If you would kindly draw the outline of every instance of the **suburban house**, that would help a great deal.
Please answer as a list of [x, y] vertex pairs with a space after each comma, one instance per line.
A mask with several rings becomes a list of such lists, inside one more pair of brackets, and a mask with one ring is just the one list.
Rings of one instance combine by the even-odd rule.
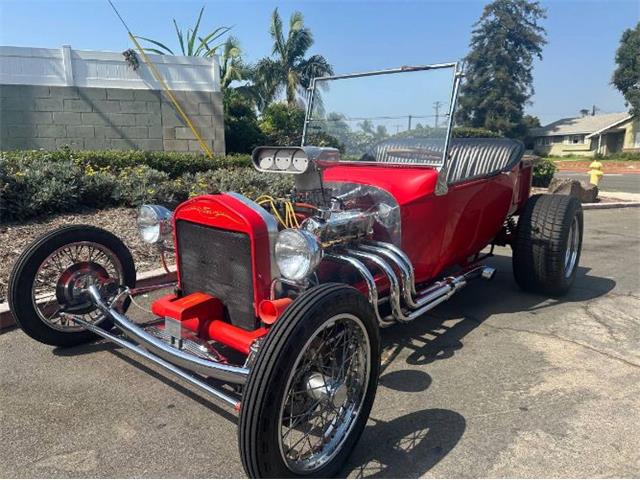
[[534, 141], [534, 151], [539, 154], [555, 156], [564, 156], [573, 155], [590, 157], [597, 153], [606, 155], [618, 152], [640, 151], [640, 119], [638, 115], [633, 116], [626, 112], [622, 112], [562, 119], [540, 128], [534, 129], [533, 133]]

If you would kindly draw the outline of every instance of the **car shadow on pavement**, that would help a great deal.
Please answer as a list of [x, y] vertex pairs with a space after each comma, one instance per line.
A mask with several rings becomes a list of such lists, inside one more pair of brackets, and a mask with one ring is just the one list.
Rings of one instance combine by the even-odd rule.
[[[158, 380], [182, 394], [223, 417], [230, 422], [237, 423], [237, 417], [218, 405], [210, 401], [205, 397], [200, 395], [195, 391], [175, 381], [170, 377], [148, 366], [127, 354], [126, 350], [118, 346], [105, 341], [99, 341], [95, 343], [87, 344], [66, 348], [57, 347], [53, 349], [53, 354], [59, 356], [75, 356], [94, 353], [103, 351], [107, 351], [136, 368]], [[220, 387], [220, 383], [214, 383], [214, 380], [208, 379], [203, 379], [213, 386]]]
[[485, 263], [496, 268], [496, 275], [491, 282], [477, 280], [472, 282], [448, 301], [429, 312], [424, 316], [408, 324], [399, 324], [383, 331], [382, 337], [384, 354], [383, 369], [402, 353], [410, 350], [406, 362], [410, 365], [425, 365], [437, 360], [450, 358], [463, 347], [463, 338], [489, 318], [495, 315], [527, 312], [534, 315], [547, 308], [563, 304], [589, 302], [610, 292], [617, 283], [611, 279], [589, 275], [590, 269], [585, 267], [578, 267], [575, 282], [570, 291], [562, 297], [554, 298], [522, 291], [513, 280], [510, 256], [496, 255]]
[[[560, 304], [589, 302], [610, 292], [616, 285], [615, 280], [589, 275], [590, 268], [579, 267], [573, 288], [564, 296], [556, 299], [521, 291], [512, 278], [511, 256], [496, 255], [485, 262], [497, 270], [494, 280], [489, 282], [479, 280], [471, 283], [448, 302], [441, 305], [421, 318], [407, 324], [400, 324], [382, 331], [383, 355], [379, 385], [398, 391], [413, 392], [426, 390], [431, 385], [431, 378], [427, 373], [414, 369], [397, 370], [399, 357], [404, 357], [407, 365], [423, 365], [453, 357], [457, 351], [464, 347], [463, 338], [493, 315], [528, 312], [534, 315], [546, 308]], [[361, 440], [343, 471], [343, 476], [413, 478], [422, 476], [446, 456], [462, 437], [466, 423], [464, 417], [457, 412], [441, 409], [424, 409], [387, 421], [373, 420], [374, 425], [368, 425]], [[384, 373], [392, 364], [395, 370]]]
[[463, 416], [453, 411], [445, 409], [426, 409], [407, 414], [389, 421], [381, 421], [372, 417], [357, 446], [344, 468], [341, 477], [352, 476], [359, 478], [416, 478], [429, 470], [447, 455], [457, 444], [466, 428], [466, 423]]

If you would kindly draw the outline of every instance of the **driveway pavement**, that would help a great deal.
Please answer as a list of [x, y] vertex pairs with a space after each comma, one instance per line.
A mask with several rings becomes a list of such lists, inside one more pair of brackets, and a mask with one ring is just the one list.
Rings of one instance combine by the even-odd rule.
[[[508, 249], [502, 250], [489, 262], [499, 269], [493, 282], [472, 284], [451, 301], [411, 325], [393, 327], [384, 331], [384, 364], [378, 394], [367, 429], [342, 474], [357, 477], [640, 477], [640, 246], [640, 212], [636, 208], [585, 212], [586, 238], [577, 283], [569, 295], [559, 300], [521, 293], [513, 282]], [[16, 330], [0, 335], [0, 439], [2, 447], [1, 477], [243, 477], [237, 450], [235, 418], [123, 350], [102, 343], [64, 350], [37, 344]]]

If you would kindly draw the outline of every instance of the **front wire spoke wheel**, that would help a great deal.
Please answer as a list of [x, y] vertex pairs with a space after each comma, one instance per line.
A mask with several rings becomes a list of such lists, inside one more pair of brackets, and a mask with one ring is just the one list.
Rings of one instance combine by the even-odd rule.
[[[34, 241], [16, 260], [9, 281], [8, 298], [10, 307], [17, 324], [26, 334], [43, 343], [63, 347], [78, 345], [95, 339], [96, 335], [82, 327], [65, 314], [69, 314], [105, 329], [111, 329], [110, 320], [97, 310], [86, 294], [87, 287], [94, 284], [106, 300], [110, 302], [121, 288], [134, 288], [136, 278], [135, 265], [130, 251], [120, 239], [108, 231], [90, 225], [69, 225], [49, 232]], [[121, 312], [125, 312], [130, 302], [127, 298], [121, 305]]]
[[309, 340], [297, 360], [291, 373], [286, 395], [280, 409], [280, 447], [284, 458], [293, 472], [302, 473], [314, 470], [332, 458], [351, 428], [364, 399], [364, 390], [370, 370], [370, 350], [365, 329], [361, 321], [353, 315], [339, 315], [329, 319]]
[[[63, 313], [72, 313], [91, 323], [98, 323], [105, 317], [97, 313], [83, 292], [89, 285], [94, 284], [100, 288], [107, 283], [121, 285], [124, 277], [123, 266], [115, 254], [105, 246], [89, 241], [81, 241], [68, 244], [56, 249], [39, 266], [31, 288], [31, 297], [34, 308], [41, 320], [54, 329], [67, 332], [82, 331], [82, 327], [69, 320]], [[106, 299], [111, 300], [116, 293], [111, 292]]]
[[337, 472], [354, 446], [364, 428], [375, 397], [380, 363], [380, 339], [375, 315], [367, 299], [354, 288], [341, 284], [325, 284], [310, 288], [291, 304], [271, 329], [259, 351], [245, 388], [241, 405], [239, 430], [240, 452], [246, 472], [251, 477], [331, 476]]

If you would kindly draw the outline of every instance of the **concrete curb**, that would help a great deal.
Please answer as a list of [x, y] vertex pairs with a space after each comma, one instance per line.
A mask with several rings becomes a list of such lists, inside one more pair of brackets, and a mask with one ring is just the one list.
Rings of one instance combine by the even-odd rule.
[[[140, 273], [137, 277], [136, 284], [137, 287], [143, 287], [176, 281], [177, 276], [175, 272], [168, 273], [162, 268], [154, 270]], [[15, 320], [9, 308], [8, 302], [0, 303], [0, 334], [1, 331], [15, 326]]]
[[599, 210], [604, 209], [625, 208], [640, 207], [640, 202], [613, 202], [611, 203], [587, 203], [582, 205], [583, 210]]

